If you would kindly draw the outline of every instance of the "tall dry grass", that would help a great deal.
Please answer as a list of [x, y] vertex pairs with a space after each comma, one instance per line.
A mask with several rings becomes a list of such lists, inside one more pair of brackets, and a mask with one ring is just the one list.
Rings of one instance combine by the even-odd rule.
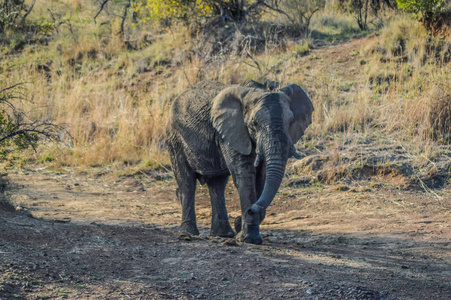
[[[0, 68], [7, 70], [7, 75], [0, 79], [2, 85], [28, 81], [28, 96], [33, 102], [23, 102], [24, 109], [38, 116], [66, 126], [74, 138], [65, 144], [44, 144], [37, 157], [43, 160], [54, 160], [57, 164], [90, 165], [118, 163], [133, 164], [140, 163], [150, 167], [166, 166], [169, 162], [165, 146], [165, 126], [171, 100], [187, 88], [201, 80], [217, 80], [227, 84], [235, 84], [248, 79], [260, 80], [267, 78], [283, 83], [298, 83], [308, 91], [315, 105], [314, 122], [308, 131], [305, 146], [339, 135], [350, 136], [354, 134], [384, 136], [389, 135], [400, 142], [410, 143], [420, 153], [422, 145], [433, 145], [444, 140], [442, 127], [450, 122], [432, 122], [443, 105], [448, 105], [449, 97], [449, 40], [430, 37], [420, 24], [405, 17], [388, 17], [378, 36], [366, 39], [361, 49], [354, 49], [352, 55], [355, 67], [352, 72], [343, 67], [334, 55], [319, 57], [313, 52], [306, 56], [298, 55], [312, 45], [319, 45], [355, 35], [355, 25], [351, 25], [351, 16], [334, 16], [327, 12], [319, 14], [312, 19], [312, 34], [307, 43], [289, 40], [277, 45], [273, 39], [257, 53], [251, 50], [232, 54], [220, 51], [207, 59], [193, 50], [202, 45], [202, 37], [182, 28], [163, 30], [147, 25], [142, 25], [130, 30], [124, 38], [118, 34], [119, 24], [118, 19], [104, 14], [96, 24], [85, 14], [93, 16], [96, 8], [88, 1], [71, 1], [75, 9], [66, 12], [63, 6], [55, 8], [61, 15], [69, 18], [72, 27], [62, 25], [54, 32], [47, 45], [30, 44], [19, 52], [4, 48]], [[317, 38], [324, 38], [320, 44]]]

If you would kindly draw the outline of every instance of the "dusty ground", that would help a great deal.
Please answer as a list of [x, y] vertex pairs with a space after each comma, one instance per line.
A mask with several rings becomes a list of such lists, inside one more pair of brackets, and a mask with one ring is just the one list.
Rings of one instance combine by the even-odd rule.
[[[175, 185], [169, 171], [144, 171], [126, 177], [106, 169], [96, 168], [85, 170], [63, 169], [58, 172], [39, 166], [10, 172], [10, 178], [14, 184], [13, 197], [20, 213], [0, 213], [0, 299], [193, 299], [238, 299], [451, 299], [451, 185], [448, 178], [451, 165], [451, 150], [433, 162], [435, 170], [430, 177], [424, 177], [414, 168], [415, 181], [411, 177], [410, 154], [396, 145], [383, 145], [366, 140], [351, 143], [348, 148], [329, 153], [326, 146], [318, 145], [314, 149], [303, 151], [307, 158], [297, 163], [290, 162], [289, 175], [269, 210], [261, 229], [265, 242], [261, 247], [209, 236], [210, 208], [207, 188], [198, 187], [197, 214], [202, 236], [190, 237], [176, 232], [181, 217], [180, 207], [175, 197]], [[322, 54], [336, 56], [337, 77], [356, 76], [357, 61], [352, 55], [363, 43], [359, 40], [315, 52], [320, 58]], [[332, 171], [334, 156], [338, 156], [343, 165], [348, 164], [350, 172], [344, 174], [337, 184], [326, 184], [329, 177], [337, 175]], [[226, 194], [231, 221], [240, 214], [236, 190], [230, 185]], [[317, 60], [317, 73], [323, 73], [332, 65], [327, 61]], [[27, 217], [25, 211], [30, 211], [35, 218]], [[364, 163], [355, 164], [363, 157], [367, 158]]]
[[[269, 210], [262, 229], [264, 245], [256, 246], [208, 236], [210, 210], [206, 187], [198, 188], [197, 212], [202, 230], [200, 238], [178, 235], [176, 228], [180, 219], [180, 208], [175, 198], [175, 186], [169, 173], [150, 172], [120, 177], [92, 170], [88, 173], [70, 170], [60, 173], [41, 169], [15, 171], [10, 177], [18, 185], [13, 197], [18, 206], [29, 209], [36, 218], [30, 218], [22, 214], [0, 214], [0, 298], [49, 299], [61, 298], [80, 299], [192, 299], [248, 298], [253, 299], [447, 299], [451, 293], [451, 207], [449, 186], [441, 190], [442, 197], [416, 189], [404, 190], [379, 178], [356, 182], [350, 185], [313, 185], [306, 187], [283, 187]], [[231, 186], [227, 190], [231, 220], [239, 214], [237, 194]]]

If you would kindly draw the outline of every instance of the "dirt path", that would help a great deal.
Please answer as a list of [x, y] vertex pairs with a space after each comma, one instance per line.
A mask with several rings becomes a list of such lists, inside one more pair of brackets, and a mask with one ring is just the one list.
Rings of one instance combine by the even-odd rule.
[[[451, 232], [450, 203], [418, 190], [400, 190], [390, 184], [362, 182], [347, 189], [342, 186], [312, 186], [304, 188], [283, 187], [269, 211], [262, 228], [264, 246], [254, 246], [208, 236], [210, 212], [206, 188], [202, 187], [198, 190], [197, 212], [202, 230], [199, 239], [180, 235], [175, 231], [180, 219], [180, 209], [175, 199], [174, 184], [169, 174], [139, 174], [127, 177], [119, 177], [98, 172], [84, 173], [67, 172], [60, 174], [43, 170], [31, 170], [10, 175], [20, 188], [14, 194], [16, 203], [31, 210], [36, 219], [15, 215], [0, 215], [0, 298], [47, 299], [63, 298], [78, 299], [221, 299], [225, 298], [274, 299], [445, 299], [451, 295]], [[228, 187], [229, 211], [232, 218], [239, 215], [235, 189]]]

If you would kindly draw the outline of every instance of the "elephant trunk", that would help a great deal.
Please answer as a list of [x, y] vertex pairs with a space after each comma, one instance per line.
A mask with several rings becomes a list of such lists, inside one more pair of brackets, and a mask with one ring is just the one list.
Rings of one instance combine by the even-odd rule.
[[266, 172], [265, 184], [261, 195], [257, 202], [253, 204], [248, 211], [249, 215], [257, 214], [266, 209], [271, 204], [281, 184], [284, 175], [286, 163], [288, 158], [287, 143], [286, 138], [278, 139], [272, 138], [270, 141], [270, 146], [265, 150]]

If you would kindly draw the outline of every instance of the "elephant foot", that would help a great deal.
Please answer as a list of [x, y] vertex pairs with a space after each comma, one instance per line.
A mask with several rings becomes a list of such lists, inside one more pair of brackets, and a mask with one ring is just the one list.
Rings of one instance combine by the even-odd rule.
[[246, 244], [247, 243], [258, 245], [261, 245], [263, 241], [261, 235], [259, 234], [257, 235], [248, 235], [246, 238], [245, 236], [243, 240]]
[[199, 231], [196, 224], [188, 223], [182, 223], [180, 227], [180, 230], [186, 232], [190, 233], [192, 235], [199, 235]]
[[212, 222], [212, 224], [210, 234], [212, 236], [228, 237], [230, 238], [235, 236], [235, 234], [228, 220], [218, 220], [220, 221]]
[[261, 236], [259, 232], [259, 226], [257, 225], [246, 225], [246, 223], [241, 234], [238, 238], [239, 241], [252, 244], [261, 245], [263, 241]]

